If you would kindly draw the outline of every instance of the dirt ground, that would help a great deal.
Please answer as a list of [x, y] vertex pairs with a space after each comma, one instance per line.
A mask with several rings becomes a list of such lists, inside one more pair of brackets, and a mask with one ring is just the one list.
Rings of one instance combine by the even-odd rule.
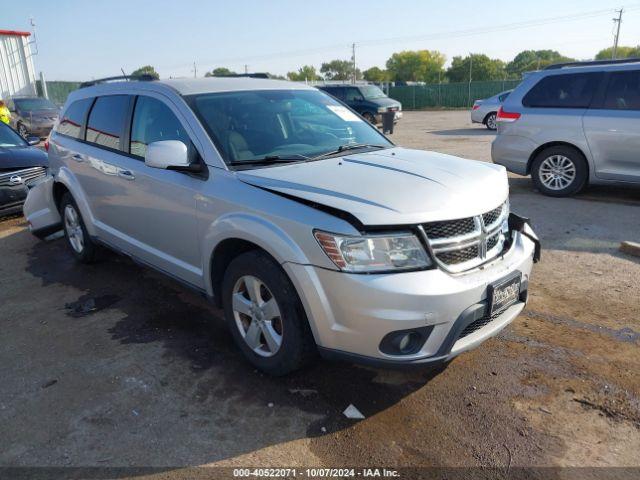
[[[0, 466], [158, 466], [178, 476], [184, 466], [474, 466], [507, 469], [522, 466], [640, 466], [640, 259], [617, 252], [621, 240], [640, 241], [640, 189], [590, 188], [575, 199], [549, 199], [534, 191], [528, 178], [511, 177], [511, 209], [530, 218], [545, 247], [541, 263], [535, 265], [529, 307], [503, 333], [471, 352], [461, 355], [440, 372], [394, 372], [321, 361], [307, 370], [282, 378], [269, 378], [250, 367], [236, 350], [216, 308], [171, 280], [115, 255], [100, 264], [85, 267], [75, 264], [61, 239], [43, 243], [30, 236], [21, 217], [0, 221]], [[467, 112], [407, 112], [391, 138], [400, 145], [439, 151], [488, 162], [493, 134], [470, 123]], [[341, 413], [351, 403], [367, 417], [364, 421], [347, 420]]]

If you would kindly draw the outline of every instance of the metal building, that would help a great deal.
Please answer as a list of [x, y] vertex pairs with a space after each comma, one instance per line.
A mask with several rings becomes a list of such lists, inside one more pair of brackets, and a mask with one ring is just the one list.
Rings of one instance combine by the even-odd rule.
[[0, 30], [0, 99], [4, 99], [11, 96], [18, 95], [37, 95], [35, 72], [29, 39], [30, 33], [28, 32], [5, 30]]

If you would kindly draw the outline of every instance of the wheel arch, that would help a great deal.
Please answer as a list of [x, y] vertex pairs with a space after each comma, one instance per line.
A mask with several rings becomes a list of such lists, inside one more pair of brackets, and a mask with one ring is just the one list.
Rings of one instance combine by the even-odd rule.
[[591, 175], [591, 166], [589, 161], [585, 153], [581, 148], [574, 144], [570, 142], [560, 141], [551, 141], [543, 144], [537, 147], [530, 155], [527, 163], [526, 172], [527, 176], [531, 174], [531, 167], [535, 158], [536, 158], [539, 153], [548, 148], [558, 146], [562, 146], [572, 148], [581, 154], [586, 163], [587, 167], [587, 178], [586, 180], [588, 183]]

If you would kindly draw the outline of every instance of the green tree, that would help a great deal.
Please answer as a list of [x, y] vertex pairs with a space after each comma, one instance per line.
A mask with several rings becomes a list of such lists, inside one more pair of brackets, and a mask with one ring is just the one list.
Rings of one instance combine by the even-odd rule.
[[218, 67], [209, 72], [205, 72], [205, 77], [220, 77], [232, 75], [234, 75], [237, 73], [225, 67]]
[[[323, 63], [321, 66], [320, 71], [324, 76], [325, 79], [330, 80], [350, 80], [353, 76], [353, 65], [352, 61], [335, 59], [329, 62]], [[359, 69], [356, 69], [356, 78], [361, 80], [362, 75]]]
[[421, 81], [429, 83], [434, 83], [438, 81], [441, 75], [446, 58], [442, 53], [434, 50], [420, 50], [418, 51], [403, 51], [395, 53], [387, 60], [386, 65], [390, 79], [396, 81]]
[[469, 56], [463, 57], [459, 56], [453, 57], [451, 66], [447, 70], [447, 76], [450, 82], [468, 82], [470, 78], [470, 68], [471, 70], [471, 80], [476, 81], [496, 80], [505, 78], [505, 66], [504, 62], [498, 59], [492, 59], [483, 54], [470, 54]]
[[512, 61], [507, 64], [506, 69], [509, 76], [515, 78], [520, 78], [524, 72], [536, 70], [555, 63], [558, 63], [574, 61], [574, 59], [564, 56], [554, 50], [525, 50], [516, 55]]
[[[623, 46], [618, 46], [616, 52], [616, 58], [621, 59], [629, 58], [640, 57], [640, 46], [635, 47]], [[607, 60], [612, 58], [613, 51], [613, 47], [609, 47], [598, 52], [595, 57], [596, 60]]]
[[390, 77], [389, 72], [378, 67], [374, 66], [364, 71], [363, 74], [364, 79], [371, 82], [384, 82], [389, 81]]
[[155, 71], [154, 67], [150, 65], [140, 67], [131, 73], [131, 76], [149, 75], [155, 79], [159, 79], [160, 78], [159, 74]]
[[308, 65], [304, 65], [295, 72], [287, 72], [287, 78], [292, 81], [310, 81], [317, 80], [321, 79], [316, 70], [314, 66]]

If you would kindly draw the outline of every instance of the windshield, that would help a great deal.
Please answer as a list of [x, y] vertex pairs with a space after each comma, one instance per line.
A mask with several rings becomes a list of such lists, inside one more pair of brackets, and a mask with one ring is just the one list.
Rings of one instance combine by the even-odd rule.
[[26, 111], [45, 110], [56, 110], [59, 108], [49, 100], [44, 98], [24, 98], [22, 99], [15, 99], [14, 101], [18, 109]]
[[0, 122], [0, 148], [17, 147], [27, 146], [27, 143], [13, 130], [4, 124]]
[[378, 87], [373, 85], [368, 85], [364, 86], [359, 86], [361, 92], [366, 99], [370, 99], [385, 98], [386, 96], [384, 92]]
[[333, 152], [346, 146], [371, 145], [387, 148], [393, 146], [382, 134], [342, 104], [323, 92], [315, 90], [271, 90], [200, 94], [187, 97], [189, 104], [200, 119], [228, 165], [250, 165], [259, 161], [263, 164], [270, 159], [274, 164], [285, 159], [302, 161]]

